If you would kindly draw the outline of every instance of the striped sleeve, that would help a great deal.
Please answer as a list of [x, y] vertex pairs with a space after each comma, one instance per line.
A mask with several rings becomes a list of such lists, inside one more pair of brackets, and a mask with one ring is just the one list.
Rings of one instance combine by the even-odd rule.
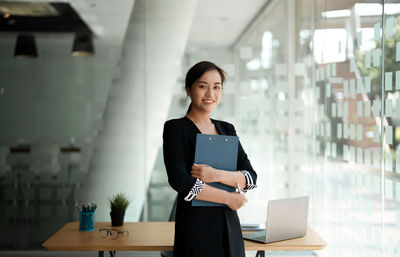
[[257, 186], [254, 182], [252, 177], [248, 171], [246, 170], [241, 170], [241, 172], [245, 175], [246, 181], [246, 188], [243, 189], [244, 192], [248, 192], [246, 191], [256, 188]]
[[200, 193], [204, 186], [204, 182], [201, 180], [197, 178], [196, 182], [195, 183], [191, 189], [188, 194], [184, 199], [186, 201], [191, 201]]

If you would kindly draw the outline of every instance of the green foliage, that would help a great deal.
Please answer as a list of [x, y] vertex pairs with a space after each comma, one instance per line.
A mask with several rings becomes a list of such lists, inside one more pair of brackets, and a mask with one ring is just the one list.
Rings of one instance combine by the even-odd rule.
[[[380, 99], [384, 100], [387, 96], [389, 92], [398, 96], [399, 92], [396, 88], [395, 83], [392, 83], [392, 90], [385, 90], [384, 95], [382, 95], [382, 77], [384, 78], [385, 74], [382, 74], [382, 62], [379, 67], [373, 67], [371, 59], [371, 68], [367, 69], [364, 67], [365, 59], [365, 53], [364, 53], [358, 49], [355, 51], [356, 63], [357, 67], [360, 72], [361, 77], [370, 76], [371, 80], [371, 93], [367, 95], [371, 101], [376, 99]], [[400, 63], [396, 61], [396, 43], [400, 41], [400, 18], [395, 16], [394, 21], [394, 27], [393, 29], [394, 33], [389, 39], [385, 34], [381, 35], [384, 37], [384, 72], [393, 72], [393, 82], [395, 82], [396, 77], [394, 73], [400, 69]], [[396, 127], [400, 126], [400, 120], [397, 118], [389, 117], [385, 117], [385, 118], [390, 126]], [[375, 49], [382, 49], [382, 40], [378, 40], [374, 42], [376, 46]], [[399, 141], [396, 139], [393, 144], [392, 153], [398, 148]], [[394, 131], [396, 137], [396, 133], [397, 127]], [[356, 49], [356, 44], [354, 41], [354, 46]], [[372, 58], [372, 50], [371, 52], [371, 56]]]
[[[371, 68], [367, 70], [364, 66], [365, 58], [365, 53], [361, 52], [357, 47], [354, 41], [354, 46], [356, 49], [355, 53], [356, 57], [356, 65], [357, 65], [362, 77], [369, 75], [371, 79], [371, 92], [369, 96], [370, 99], [374, 99], [377, 97], [383, 99], [381, 95], [382, 79], [381, 68], [382, 62], [379, 67], [373, 67], [372, 60], [371, 61]], [[384, 66], [385, 72], [394, 72], [400, 68], [399, 63], [395, 61], [396, 53], [396, 42], [400, 41], [400, 18], [396, 17], [394, 20], [394, 25], [393, 29], [394, 33], [389, 39], [385, 35], [381, 35], [386, 38], [384, 38]], [[381, 40], [377, 40], [379, 41], [375, 41], [376, 49], [382, 49], [382, 44]], [[394, 83], [392, 87], [393, 88], [390, 92], [394, 93], [396, 91]], [[373, 53], [371, 51], [371, 58]]]
[[111, 198], [109, 199], [110, 203], [111, 211], [114, 212], [120, 212], [124, 213], [126, 210], [126, 209], [131, 202], [123, 193], [118, 193]]

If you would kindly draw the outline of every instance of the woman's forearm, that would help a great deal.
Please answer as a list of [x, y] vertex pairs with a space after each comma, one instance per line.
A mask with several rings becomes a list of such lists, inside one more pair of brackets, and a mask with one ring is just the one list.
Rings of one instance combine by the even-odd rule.
[[200, 200], [207, 201], [224, 204], [228, 201], [229, 197], [229, 192], [204, 184], [203, 188], [202, 189], [199, 194], [195, 197], [196, 200]]
[[247, 188], [246, 187], [246, 180], [245, 176], [242, 172], [238, 171], [232, 172], [233, 171], [217, 170], [218, 178], [218, 182], [235, 188], [237, 187], [237, 183], [239, 183], [241, 189]]
[[195, 198], [196, 200], [200, 200], [218, 203], [227, 205], [230, 209], [235, 210], [237, 210], [241, 208], [247, 201], [247, 199], [244, 194], [242, 194], [235, 192], [228, 192], [205, 184], [201, 191], [200, 192]]
[[238, 183], [239, 183], [241, 189], [247, 188], [246, 176], [240, 171], [228, 171], [216, 169], [209, 166], [205, 164], [193, 164], [191, 172], [192, 176], [201, 180], [206, 183], [217, 182], [236, 188]]

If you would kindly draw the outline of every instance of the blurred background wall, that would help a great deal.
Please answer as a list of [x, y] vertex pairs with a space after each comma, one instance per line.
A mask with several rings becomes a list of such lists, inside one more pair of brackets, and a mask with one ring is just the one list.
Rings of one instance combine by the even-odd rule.
[[[265, 222], [267, 200], [294, 196], [311, 195], [309, 223], [328, 243], [328, 248], [315, 254], [322, 256], [400, 256], [400, 153], [398, 148], [400, 117], [400, 5], [399, 1], [267, 0], [238, 1], [122, 0], [115, 2], [101, 0], [71, 1], [0, 1], [0, 228], [0, 250], [31, 250], [40, 248], [40, 244], [67, 222], [78, 220], [74, 203], [95, 202], [99, 205], [95, 217], [97, 221], [110, 221], [108, 198], [119, 192], [124, 192], [133, 200], [125, 217], [126, 221], [164, 221], [168, 219], [176, 194], [168, 185], [162, 157], [162, 127], [167, 119], [184, 116], [189, 103], [184, 90], [184, 74], [195, 63], [202, 60], [212, 60], [228, 73], [221, 103], [212, 118], [225, 120], [234, 124], [243, 145], [258, 175], [258, 188], [248, 193], [249, 203], [238, 212], [242, 222]], [[15, 54], [20, 34], [34, 36], [37, 56], [29, 58]], [[82, 33], [94, 48], [83, 56], [73, 55], [73, 44]]]

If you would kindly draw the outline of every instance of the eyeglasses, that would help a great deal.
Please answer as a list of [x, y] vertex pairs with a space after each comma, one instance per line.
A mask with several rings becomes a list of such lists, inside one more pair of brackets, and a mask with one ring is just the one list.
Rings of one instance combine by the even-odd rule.
[[106, 238], [109, 235], [111, 239], [116, 239], [120, 236], [119, 235], [129, 236], [129, 232], [127, 231], [122, 231], [117, 229], [113, 229], [101, 228], [99, 230], [100, 235], [102, 238]]

